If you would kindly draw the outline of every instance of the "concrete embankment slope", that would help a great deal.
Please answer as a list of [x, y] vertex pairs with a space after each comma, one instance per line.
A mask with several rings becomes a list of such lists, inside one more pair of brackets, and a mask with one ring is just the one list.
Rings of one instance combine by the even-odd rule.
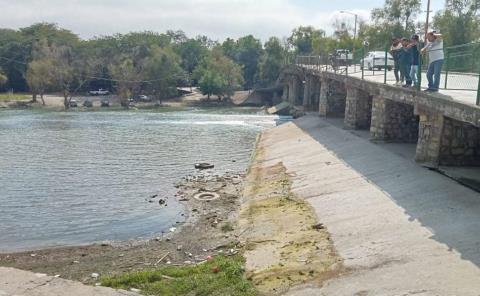
[[314, 283], [298, 287], [290, 291], [288, 295], [480, 295], [480, 195], [437, 173], [424, 169], [412, 161], [390, 151], [383, 146], [374, 144], [315, 116], [307, 116], [296, 121], [264, 132], [258, 146], [264, 150], [265, 162], [274, 164], [281, 162], [290, 176], [292, 184], [291, 189], [296, 196], [306, 199], [314, 209], [319, 222], [323, 223], [330, 234], [336, 251], [344, 260], [345, 272], [319, 286]]
[[72, 281], [36, 273], [10, 268], [0, 267], [0, 296], [71, 296], [136, 296], [140, 295], [136, 293], [102, 287], [97, 287], [87, 286], [80, 283]]

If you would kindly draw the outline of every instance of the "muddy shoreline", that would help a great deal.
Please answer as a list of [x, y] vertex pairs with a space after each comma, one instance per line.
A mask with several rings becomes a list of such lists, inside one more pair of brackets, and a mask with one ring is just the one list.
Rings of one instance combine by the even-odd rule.
[[[292, 192], [291, 176], [280, 159], [271, 159], [267, 152], [267, 146], [264, 133], [257, 138], [256, 146], [247, 174], [229, 174], [221, 176], [207, 174], [187, 177], [177, 185], [178, 193], [175, 197], [186, 204], [188, 221], [167, 235], [135, 245], [97, 245], [48, 249], [39, 251], [8, 254], [0, 254], [0, 266], [8, 266], [80, 281], [89, 284], [99, 284], [101, 276], [109, 276], [166, 266], [182, 266], [202, 263], [217, 255], [242, 255], [245, 261], [244, 267], [245, 277], [253, 284], [260, 295], [282, 295], [295, 286], [306, 285], [321, 286], [325, 281], [347, 272], [343, 265], [343, 260], [336, 251], [328, 231], [310, 205]], [[194, 196], [204, 193], [209, 201], [195, 199]]]
[[[8, 253], [0, 253], [0, 266], [11, 267], [58, 276], [62, 278], [80, 281], [89, 284], [96, 284], [101, 276], [121, 274], [127, 272], [143, 270], [165, 265], [183, 265], [194, 264], [204, 261], [210, 256], [221, 254], [237, 254], [239, 247], [239, 231], [236, 225], [237, 216], [239, 211], [245, 174], [232, 174], [221, 175], [203, 174], [185, 177], [176, 186], [178, 190], [175, 198], [184, 204], [186, 209], [185, 213], [186, 221], [171, 228], [169, 232], [150, 240], [134, 240], [111, 244], [107, 243], [78, 246], [48, 248], [39, 250]], [[195, 196], [203, 193], [203, 198], [196, 199]], [[212, 197], [217, 197], [213, 200], [203, 200]]]

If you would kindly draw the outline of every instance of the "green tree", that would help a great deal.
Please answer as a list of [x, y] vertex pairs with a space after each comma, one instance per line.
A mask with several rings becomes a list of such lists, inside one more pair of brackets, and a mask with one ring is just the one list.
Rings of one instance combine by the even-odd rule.
[[19, 31], [8, 29], [0, 29], [0, 57], [0, 66], [9, 80], [4, 84], [5, 88], [21, 91], [26, 91], [27, 88], [24, 76], [26, 71], [26, 63], [28, 63], [30, 47], [27, 44], [24, 37]]
[[421, 0], [386, 0], [383, 8], [377, 8], [372, 11], [372, 18], [375, 22], [377, 24], [381, 23], [385, 24], [394, 25], [398, 31], [399, 36], [404, 35], [401, 33], [410, 32], [414, 29], [414, 21], [420, 10], [421, 6]]
[[43, 97], [47, 89], [52, 86], [54, 80], [54, 76], [52, 71], [54, 68], [53, 62], [50, 58], [46, 57], [45, 58], [34, 60], [28, 64], [28, 67], [26, 75], [26, 79], [29, 87], [32, 94], [32, 101], [36, 102], [37, 95], [41, 95], [40, 96], [43, 105], [46, 105]]
[[469, 43], [473, 41], [477, 41], [480, 36], [480, 20], [477, 14], [477, 8], [476, 0], [446, 0], [445, 9], [439, 12], [434, 16], [433, 23], [434, 28], [440, 31], [449, 45], [457, 45]]
[[5, 73], [4, 73], [2, 68], [0, 66], [0, 86], [5, 85], [8, 80], [8, 79]]
[[135, 64], [132, 58], [128, 57], [122, 57], [118, 62], [110, 66], [110, 71], [116, 85], [117, 93], [120, 98], [121, 105], [125, 107], [128, 106], [128, 99], [134, 94], [139, 92], [141, 85], [142, 72], [143, 70], [141, 66]]
[[208, 99], [210, 99], [211, 95], [218, 95], [220, 99], [223, 96], [231, 97], [236, 89], [239, 89], [244, 82], [242, 75], [241, 67], [232, 60], [224, 55], [221, 48], [215, 48], [206, 56], [195, 70], [194, 74], [199, 83], [200, 88], [203, 94], [207, 95]]
[[161, 48], [155, 45], [151, 50], [150, 56], [145, 60], [144, 69], [144, 77], [146, 80], [150, 80], [146, 85], [146, 89], [157, 100], [161, 102], [163, 99], [177, 95], [176, 83], [178, 79], [183, 77], [184, 73], [180, 66], [180, 59], [170, 47]]
[[223, 51], [224, 55], [233, 60], [236, 60], [237, 58], [237, 45], [234, 39], [230, 38], [228, 38], [222, 43], [221, 47]]
[[249, 36], [242, 37], [237, 40], [237, 53], [236, 62], [243, 67], [243, 76], [245, 83], [245, 87], [250, 88], [254, 86], [256, 76], [260, 59], [263, 54], [263, 50], [262, 45], [259, 39], [254, 38], [252, 35], [247, 35]]
[[404, 36], [408, 37], [419, 29], [417, 19], [421, 6], [421, 0], [386, 0], [384, 6], [381, 8], [373, 9], [371, 13], [372, 23], [368, 24], [361, 22], [358, 37], [359, 35], [359, 42], [368, 41], [370, 45], [370, 50], [384, 50], [390, 43], [391, 38], [394, 36]]
[[265, 53], [263, 56], [259, 65], [259, 77], [264, 83], [269, 84], [275, 82], [284, 64], [285, 49], [283, 47], [279, 38], [275, 37], [271, 37], [265, 44], [264, 49]]
[[49, 69], [48, 73], [51, 75], [52, 90], [57, 90], [62, 92], [64, 99], [64, 103], [65, 109], [69, 109], [71, 97], [73, 93], [72, 90], [75, 84], [75, 75], [74, 60], [75, 58], [73, 49], [71, 47], [64, 45], [58, 46], [55, 44], [48, 45], [48, 43], [45, 39], [40, 41], [35, 50], [35, 59], [42, 61], [48, 65]]
[[0, 55], [2, 58], [0, 61], [0, 66], [3, 67], [8, 78], [8, 88], [24, 91], [28, 89], [26, 78], [27, 65], [32, 60], [36, 45], [40, 40], [44, 40], [48, 46], [75, 48], [80, 40], [77, 35], [68, 30], [60, 28], [57, 25], [49, 23], [37, 23], [19, 30], [0, 29]]
[[325, 31], [320, 29], [316, 29], [311, 26], [300, 26], [300, 27], [293, 29], [291, 36], [288, 39], [289, 43], [294, 47], [297, 54], [302, 55], [309, 54], [313, 52], [312, 43], [314, 39], [318, 39], [325, 36]]
[[172, 31], [174, 30], [167, 30], [166, 35], [170, 37], [172, 43], [177, 44], [183, 43], [187, 41], [188, 38], [182, 30]]
[[186, 41], [179, 44], [174, 47], [174, 50], [177, 52], [181, 59], [181, 66], [188, 74], [192, 74], [194, 70], [202, 59], [208, 53], [208, 49], [200, 40], [196, 39], [187, 39]]

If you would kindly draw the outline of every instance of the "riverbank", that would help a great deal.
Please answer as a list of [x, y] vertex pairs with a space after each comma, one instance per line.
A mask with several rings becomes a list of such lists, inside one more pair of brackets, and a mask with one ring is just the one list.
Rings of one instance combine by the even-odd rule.
[[[208, 99], [197, 87], [190, 90], [184, 90], [185, 94], [174, 98], [167, 99], [159, 103], [154, 101], [146, 102], [132, 102], [128, 109], [147, 109], [163, 107], [168, 108], [208, 107], [232, 107], [241, 105], [250, 92], [246, 91], [240, 91], [235, 93], [231, 100], [219, 100], [215, 98]], [[57, 94], [45, 94], [43, 98], [45, 104], [43, 104], [41, 98], [37, 97], [37, 102], [32, 102], [31, 95], [27, 94], [14, 94], [4, 93], [0, 95], [0, 109], [23, 109], [27, 108], [34, 109], [59, 110], [64, 110], [64, 97]], [[69, 108], [72, 111], [94, 111], [106, 108], [101, 106], [101, 100], [108, 100], [110, 105], [109, 108], [114, 109], [126, 109], [120, 105], [120, 99], [117, 95], [95, 96], [89, 96], [75, 95], [71, 98], [76, 102], [78, 106]], [[82, 106], [85, 101], [91, 102], [92, 106], [88, 107]]]
[[[207, 175], [191, 176], [184, 179], [177, 185], [178, 191], [176, 198], [186, 206], [186, 220], [169, 229], [168, 233], [148, 241], [134, 241], [112, 245], [107, 243], [84, 246], [55, 248], [16, 253], [0, 254], [0, 266], [12, 267], [59, 276], [65, 279], [77, 280], [87, 284], [95, 284], [100, 279], [91, 275], [96, 274], [103, 276], [112, 276], [124, 273], [164, 266], [190, 265], [204, 261], [207, 257], [222, 254], [234, 255], [238, 253], [238, 246], [239, 242], [236, 236], [235, 218], [239, 208], [244, 175], [233, 174], [223, 176]], [[205, 201], [194, 198], [200, 192], [213, 192], [222, 198], [209, 201]], [[168, 204], [169, 200], [162, 200], [162, 204]]]

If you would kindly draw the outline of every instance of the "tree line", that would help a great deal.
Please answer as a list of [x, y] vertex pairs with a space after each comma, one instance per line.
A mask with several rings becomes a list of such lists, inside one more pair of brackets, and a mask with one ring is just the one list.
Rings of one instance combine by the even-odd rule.
[[250, 89], [260, 82], [268, 84], [273, 82], [284, 64], [285, 48], [279, 38], [272, 37], [264, 44], [258, 39], [250, 35], [235, 40], [230, 38], [221, 43], [212, 40], [205, 36], [190, 38], [181, 31], [168, 31], [164, 33], [148, 32], [136, 32], [98, 37], [85, 41], [72, 32], [50, 23], [39, 23], [18, 30], [0, 29], [0, 90], [31, 91], [34, 102], [38, 98], [43, 101], [43, 94], [47, 92], [59, 92], [63, 94], [65, 106], [67, 109], [72, 95], [79, 92], [101, 88], [115, 91], [125, 105], [130, 97], [140, 94], [149, 94], [157, 101], [177, 95], [177, 86], [199, 86], [206, 96], [230, 97], [237, 89]]
[[[305, 54], [326, 55], [337, 49], [361, 48], [367, 40], [371, 51], [386, 48], [392, 36], [406, 36], [423, 31], [424, 24], [418, 18], [421, 7], [421, 0], [386, 0], [384, 6], [373, 10], [371, 22], [360, 21], [357, 36], [353, 37], [352, 22], [347, 19], [336, 19], [333, 24], [333, 34], [327, 36], [326, 31], [310, 26], [303, 26], [293, 29], [290, 36], [282, 39], [273, 36], [264, 43], [250, 34], [237, 39], [228, 38], [222, 42], [214, 41], [206, 36], [188, 37], [183, 31], [151, 32], [136, 32], [97, 37], [85, 41], [74, 33], [50, 23], [38, 23], [18, 30], [0, 29], [0, 90], [31, 91], [33, 100], [42, 99], [45, 92], [55, 91], [63, 94], [66, 109], [73, 93], [100, 88], [114, 90], [125, 104], [130, 97], [141, 93], [150, 95], [158, 101], [177, 95], [177, 86], [197, 86], [208, 96], [230, 97], [237, 89], [249, 89], [256, 86], [269, 86], [275, 81], [282, 67], [296, 56]], [[445, 9], [434, 15], [432, 27], [442, 32], [448, 45], [463, 44], [478, 40], [480, 36], [479, 19], [476, 12], [478, 8], [475, 0], [446, 0]]]

